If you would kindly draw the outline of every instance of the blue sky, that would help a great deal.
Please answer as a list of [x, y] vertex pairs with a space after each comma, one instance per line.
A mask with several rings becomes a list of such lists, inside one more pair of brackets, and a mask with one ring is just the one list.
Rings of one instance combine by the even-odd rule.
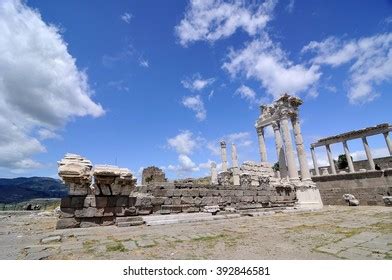
[[[128, 167], [137, 175], [142, 167], [154, 165], [164, 168], [169, 178], [206, 176], [211, 161], [220, 162], [217, 150], [220, 139], [236, 143], [240, 161], [259, 159], [254, 123], [258, 116], [259, 104], [270, 102], [285, 92], [300, 96], [304, 101], [301, 111], [302, 127], [306, 148], [318, 138], [391, 121], [392, 89], [392, 2], [387, 0], [373, 1], [303, 1], [297, 0], [233, 1], [77, 1], [1, 0], [0, 5], [0, 91], [0, 172], [0, 177], [33, 176], [57, 176], [57, 162], [67, 152], [82, 154], [96, 164], [105, 163]], [[382, 135], [368, 138], [375, 157], [388, 155]], [[355, 159], [365, 158], [361, 141], [350, 141], [349, 145]], [[274, 164], [276, 158], [273, 138], [267, 133], [268, 158]], [[317, 149], [320, 164], [327, 163], [324, 149]], [[344, 151], [340, 144], [331, 147], [336, 156]]]

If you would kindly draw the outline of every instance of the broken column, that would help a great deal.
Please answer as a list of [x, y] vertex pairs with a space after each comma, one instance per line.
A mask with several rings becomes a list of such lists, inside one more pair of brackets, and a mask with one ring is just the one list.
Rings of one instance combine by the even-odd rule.
[[233, 143], [232, 146], [231, 154], [232, 158], [232, 165], [233, 181], [233, 185], [235, 186], [239, 186], [240, 184], [239, 168], [237, 154], [236, 146]]
[[215, 162], [211, 162], [211, 184], [216, 185], [218, 183], [217, 166]]
[[226, 172], [228, 167], [227, 160], [227, 156], [226, 145], [225, 141], [221, 141], [220, 143], [221, 151], [222, 169], [222, 172]]

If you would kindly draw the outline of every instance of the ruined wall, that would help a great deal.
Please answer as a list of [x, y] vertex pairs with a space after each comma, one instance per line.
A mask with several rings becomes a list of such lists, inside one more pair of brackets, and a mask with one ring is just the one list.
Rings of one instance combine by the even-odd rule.
[[166, 182], [167, 180], [165, 176], [165, 173], [160, 168], [153, 166], [149, 166], [151, 167], [144, 168], [142, 172], [142, 185], [144, 185], [156, 182]]
[[143, 199], [143, 206], [149, 205], [151, 212], [157, 212], [161, 214], [165, 214], [185, 212], [196, 212], [203, 211], [203, 206], [219, 205], [222, 209], [225, 207], [233, 207], [239, 210], [265, 207], [290, 206], [294, 206], [296, 199], [295, 190], [290, 186], [280, 186], [272, 187], [267, 180], [258, 186], [253, 186], [249, 184], [241, 184], [241, 186], [225, 185], [227, 186], [217, 185], [206, 185], [170, 183], [166, 184], [156, 184], [142, 187], [137, 191], [149, 195], [139, 199]]
[[392, 195], [392, 169], [385, 169], [387, 170], [375, 171], [371, 171], [352, 173], [311, 177], [317, 185], [321, 194], [321, 197], [324, 205], [346, 205], [342, 198], [343, 194], [349, 193], [354, 195], [359, 200], [361, 205], [384, 205], [382, 198], [383, 195]]

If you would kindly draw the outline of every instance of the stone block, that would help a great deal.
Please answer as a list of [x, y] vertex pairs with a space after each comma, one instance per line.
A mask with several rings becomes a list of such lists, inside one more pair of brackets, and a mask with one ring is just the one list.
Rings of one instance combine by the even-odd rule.
[[87, 208], [90, 207], [96, 207], [96, 200], [95, 196], [91, 195], [89, 195], [85, 197], [83, 207]]
[[172, 200], [172, 204], [175, 205], [181, 205], [181, 198], [179, 197], [173, 197]]
[[192, 204], [192, 205], [194, 204], [194, 200], [192, 196], [188, 196], [190, 197], [182, 197], [181, 200], [181, 204]]
[[117, 203], [117, 197], [113, 196], [108, 196], [107, 199], [107, 207], [116, 207]]
[[125, 216], [125, 208], [123, 207], [114, 207], [114, 212], [116, 216]]
[[71, 207], [74, 208], [82, 208], [84, 204], [84, 202], [85, 196], [72, 196], [71, 199]]
[[135, 205], [136, 207], [145, 206], [149, 206], [153, 205], [151, 203], [151, 197], [137, 197], [136, 200]]
[[61, 211], [60, 212], [59, 217], [62, 218], [70, 218], [74, 217], [74, 213], [75, 209], [73, 208], [60, 208]]
[[202, 198], [198, 197], [195, 197], [197, 198], [193, 198], [195, 199], [193, 200], [195, 205], [198, 206], [200, 206], [202, 203]]
[[183, 190], [181, 189], [174, 189], [173, 192], [173, 197], [181, 197], [183, 192]]
[[107, 226], [114, 225], [115, 223], [114, 219], [112, 218], [114, 217], [104, 217], [103, 216], [101, 225], [103, 226]]
[[186, 207], [188, 206], [183, 206], [182, 208], [182, 212], [189, 213], [193, 213], [198, 212], [201, 210], [199, 209], [201, 208], [192, 206]]
[[58, 220], [56, 225], [56, 229], [76, 228], [80, 226], [80, 222], [78, 221], [74, 218], [63, 218]]
[[116, 207], [128, 207], [129, 199], [129, 197], [125, 196], [117, 196]]
[[69, 192], [68, 190], [69, 195], [74, 196], [84, 196], [88, 194], [88, 186], [73, 184], [69, 187]]
[[244, 192], [240, 190], [236, 190], [235, 192], [235, 196], [240, 197], [242, 197], [244, 194]]
[[173, 203], [173, 198], [166, 198], [164, 201], [164, 205], [172, 205]]
[[258, 191], [252, 190], [244, 190], [243, 192], [244, 196], [256, 196], [257, 192]]
[[124, 215], [127, 216], [136, 216], [138, 213], [138, 211], [136, 207], [128, 207], [130, 208], [126, 208], [124, 211]]
[[253, 202], [254, 201], [254, 197], [252, 196], [242, 196], [241, 199], [242, 202]]
[[71, 197], [68, 196], [66, 197], [61, 198], [61, 200], [60, 207], [63, 208], [68, 208], [72, 207], [71, 204]]
[[129, 197], [129, 202], [128, 203], [130, 204], [127, 204], [131, 207], [135, 206], [137, 198], [135, 197]]
[[104, 195], [108, 196], [112, 195], [110, 187], [107, 185], [100, 185], [99, 187], [101, 191], [101, 194]]
[[95, 207], [87, 207], [89, 208], [76, 209], [75, 212], [75, 217], [80, 218], [95, 217], [97, 210]]
[[199, 188], [199, 196], [202, 197], [207, 195], [208, 191], [208, 189], [206, 188]]
[[160, 205], [164, 204], [166, 197], [153, 197], [151, 200], [151, 204], [154, 205]]
[[168, 196], [168, 190], [166, 189], [155, 189], [153, 192], [153, 196], [158, 197], [164, 197]]
[[106, 217], [114, 216], [115, 214], [115, 208], [113, 207], [105, 207], [104, 210], [103, 216]]
[[101, 208], [103, 208], [107, 206], [108, 199], [107, 198], [107, 197], [98, 196], [95, 198], [96, 206], [96, 207]]

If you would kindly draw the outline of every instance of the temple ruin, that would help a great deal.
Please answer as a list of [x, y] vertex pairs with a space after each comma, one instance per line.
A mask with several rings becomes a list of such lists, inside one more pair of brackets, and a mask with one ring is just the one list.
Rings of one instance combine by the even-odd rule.
[[[246, 161], [239, 165], [236, 145], [231, 144], [231, 152], [232, 166], [228, 166], [226, 141], [220, 141], [222, 165], [221, 171], [218, 172], [216, 163], [211, 163], [211, 175], [208, 181], [202, 180], [189, 180], [167, 181], [163, 172], [155, 167], [146, 168], [143, 174], [142, 185], [136, 187], [136, 181], [128, 169], [105, 165], [93, 165], [90, 161], [78, 155], [68, 154], [59, 163], [59, 175], [69, 189], [69, 196], [62, 199], [60, 217], [56, 228], [81, 227], [116, 224], [120, 226], [126, 226], [142, 224], [144, 215], [168, 215], [177, 213], [206, 212], [222, 215], [231, 212], [264, 211], [268, 209], [320, 209], [322, 205], [319, 191], [309, 175], [299, 122], [298, 108], [303, 102], [298, 98], [286, 94], [270, 105], [261, 105], [261, 114], [256, 123], [261, 157], [261, 162]], [[263, 133], [264, 128], [271, 124], [274, 129], [277, 154], [279, 159], [279, 172], [275, 173], [267, 159], [267, 155]], [[289, 119], [292, 123], [299, 160], [301, 176], [298, 176], [289, 128]]]

